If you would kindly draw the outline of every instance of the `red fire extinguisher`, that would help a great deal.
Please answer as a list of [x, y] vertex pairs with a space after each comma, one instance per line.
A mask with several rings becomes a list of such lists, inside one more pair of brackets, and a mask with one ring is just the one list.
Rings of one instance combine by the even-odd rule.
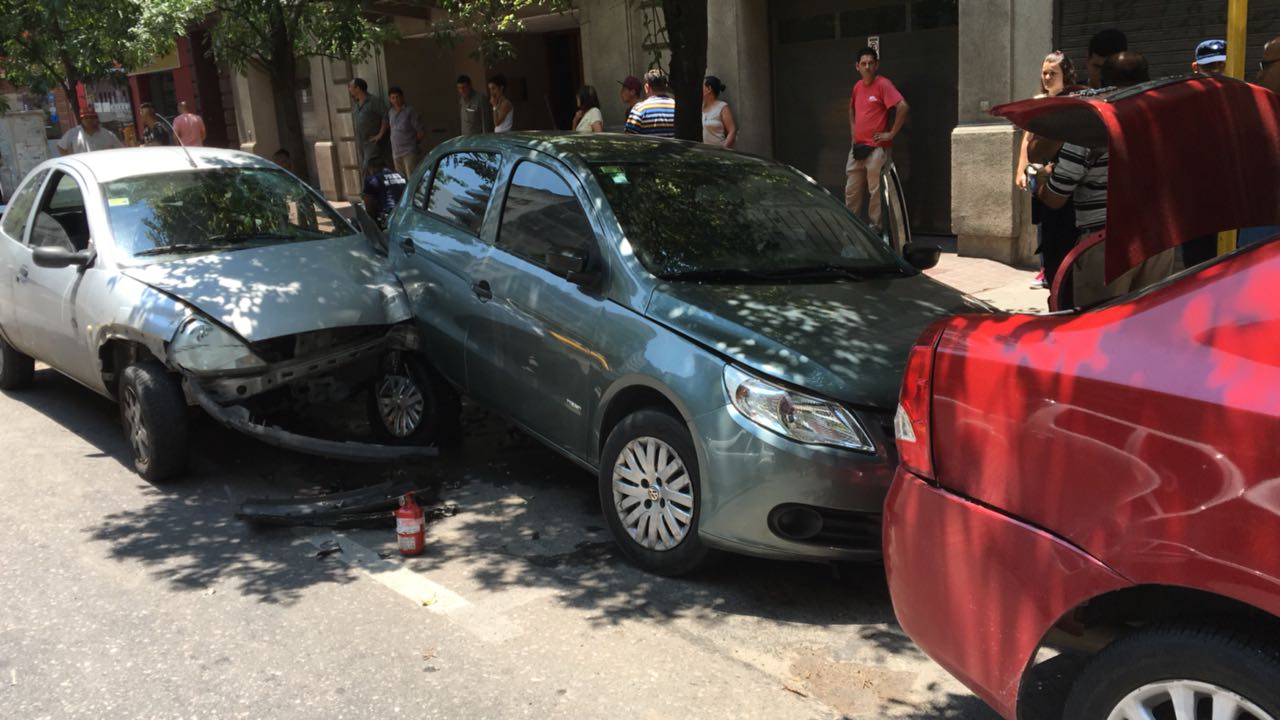
[[414, 556], [423, 552], [425, 545], [425, 519], [423, 511], [416, 503], [412, 492], [408, 492], [401, 499], [401, 507], [394, 511], [397, 526], [398, 546], [402, 555], [409, 556]]

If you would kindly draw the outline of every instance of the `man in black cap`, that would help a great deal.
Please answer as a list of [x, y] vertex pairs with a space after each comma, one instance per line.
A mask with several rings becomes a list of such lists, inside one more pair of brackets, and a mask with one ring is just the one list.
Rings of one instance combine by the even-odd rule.
[[620, 97], [625, 107], [624, 112], [624, 116], [629, 114], [631, 110], [637, 103], [645, 98], [643, 82], [635, 76], [629, 76], [619, 82], [620, 88]]

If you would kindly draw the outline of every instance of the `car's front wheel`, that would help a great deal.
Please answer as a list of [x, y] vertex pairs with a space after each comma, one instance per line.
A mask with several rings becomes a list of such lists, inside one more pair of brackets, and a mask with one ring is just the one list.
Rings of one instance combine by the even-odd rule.
[[34, 363], [33, 359], [17, 351], [0, 338], [0, 390], [19, 390], [29, 386], [32, 380], [34, 371]]
[[129, 365], [121, 375], [118, 391], [118, 399], [122, 421], [136, 472], [147, 481], [157, 483], [173, 479], [184, 470], [188, 456], [187, 413], [185, 398], [178, 378], [153, 361]]
[[460, 436], [460, 398], [450, 385], [416, 356], [393, 351], [384, 359], [382, 367], [374, 380], [369, 399], [369, 421], [374, 434], [384, 442], [399, 445], [454, 445]]
[[1280, 720], [1280, 651], [1258, 639], [1257, 633], [1232, 632], [1213, 626], [1193, 624], [1172, 624], [1148, 627], [1116, 641], [1103, 650], [1077, 679], [1065, 706], [1064, 720], [1131, 720], [1168, 718], [1172, 720]]
[[628, 416], [611, 431], [604, 447], [598, 478], [602, 509], [613, 535], [628, 558], [647, 571], [670, 576], [685, 574], [705, 565], [711, 552], [697, 535], [700, 512], [700, 480], [696, 454], [689, 434], [683, 423], [665, 412], [643, 409]]

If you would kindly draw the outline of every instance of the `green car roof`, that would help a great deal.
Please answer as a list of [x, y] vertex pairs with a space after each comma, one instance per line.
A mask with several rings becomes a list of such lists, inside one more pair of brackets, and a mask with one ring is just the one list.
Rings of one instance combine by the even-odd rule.
[[724, 162], [740, 162], [757, 163], [770, 161], [742, 152], [726, 150], [696, 142], [617, 133], [529, 132], [508, 133], [465, 136], [450, 142], [475, 146], [515, 147], [533, 149], [565, 159], [572, 157], [589, 164], [617, 162], [644, 162], [674, 155], [693, 155]]

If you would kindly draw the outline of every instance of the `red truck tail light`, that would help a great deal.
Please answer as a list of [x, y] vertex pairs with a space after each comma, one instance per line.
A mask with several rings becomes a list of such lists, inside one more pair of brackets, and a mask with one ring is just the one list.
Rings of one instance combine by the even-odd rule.
[[945, 319], [936, 322], [924, 331], [910, 350], [900, 397], [894, 420], [895, 437], [900, 461], [905, 468], [926, 479], [934, 479], [931, 444], [931, 418], [932, 384], [935, 350], [947, 323]]

